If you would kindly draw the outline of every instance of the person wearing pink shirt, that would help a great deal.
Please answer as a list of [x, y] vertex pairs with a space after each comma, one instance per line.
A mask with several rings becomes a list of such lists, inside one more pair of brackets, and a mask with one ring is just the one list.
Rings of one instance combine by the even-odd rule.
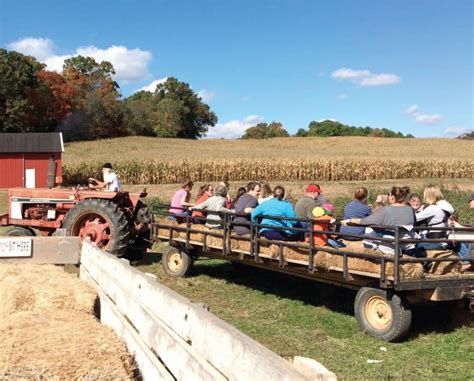
[[184, 217], [189, 216], [189, 212], [186, 208], [195, 205], [189, 202], [191, 197], [191, 191], [193, 186], [193, 182], [187, 179], [182, 185], [182, 187], [177, 191], [175, 193], [172, 198], [171, 203], [171, 207], [169, 210], [170, 216], [168, 218], [178, 220], [182, 219], [179, 217]]

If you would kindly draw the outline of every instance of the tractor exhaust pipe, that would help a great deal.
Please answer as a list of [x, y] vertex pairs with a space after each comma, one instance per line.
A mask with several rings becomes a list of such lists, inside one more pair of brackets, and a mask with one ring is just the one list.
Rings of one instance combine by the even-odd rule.
[[52, 188], [56, 185], [55, 184], [57, 165], [54, 155], [51, 155], [49, 161], [48, 160], [47, 179], [47, 186], [48, 188]]

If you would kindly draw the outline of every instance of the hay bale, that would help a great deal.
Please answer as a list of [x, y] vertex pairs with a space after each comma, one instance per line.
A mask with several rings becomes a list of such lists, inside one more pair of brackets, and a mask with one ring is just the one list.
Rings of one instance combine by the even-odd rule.
[[[231, 250], [236, 250], [250, 252], [251, 246], [251, 242], [247, 240], [242, 240], [235, 238], [231, 238]], [[249, 239], [250, 235], [248, 234], [246, 235], [242, 235], [243, 238]]]
[[[460, 272], [462, 266], [461, 262], [438, 262], [433, 264], [428, 271], [429, 274], [434, 275], [446, 275], [448, 274], [454, 276], [458, 276], [462, 273]], [[427, 254], [428, 258], [458, 258], [457, 254], [450, 250], [427, 250]]]
[[[380, 262], [376, 260], [372, 260], [350, 257], [348, 263], [350, 269], [372, 273], [380, 274]], [[420, 263], [405, 263], [400, 266], [400, 279], [423, 279], [425, 276], [422, 264]], [[364, 247], [362, 241], [343, 241], [348, 246], [340, 250], [345, 250], [368, 254], [375, 255], [384, 255], [383, 253], [377, 250], [369, 249]], [[386, 262], [386, 275], [390, 276], [394, 276], [394, 264], [391, 262]], [[344, 258], [340, 257], [333, 260], [335, 266], [342, 267]], [[409, 258], [411, 257], [403, 255], [402, 258]]]
[[0, 320], [11, 314], [20, 311], [29, 311], [41, 309], [49, 309], [53, 308], [62, 310], [67, 309], [89, 313], [93, 313], [95, 301], [97, 296], [93, 289], [86, 284], [79, 281], [74, 275], [65, 273], [61, 267], [50, 265], [16, 264], [0, 264]]
[[[322, 251], [315, 252], [313, 263], [318, 269], [327, 270], [333, 267], [343, 268], [343, 256], [329, 253]], [[361, 258], [348, 257], [348, 265], [350, 270], [367, 272], [371, 273], [380, 274], [380, 262]], [[402, 279], [422, 279], [424, 276], [423, 269], [421, 264], [407, 263], [400, 266], [400, 275]], [[290, 259], [294, 259], [308, 262], [308, 249], [290, 248], [285, 248], [285, 258]], [[352, 251], [362, 253], [383, 255], [381, 252], [374, 250], [364, 248], [362, 242], [346, 241], [347, 247], [340, 250]], [[393, 277], [393, 263], [387, 263], [386, 268], [386, 274]]]
[[23, 377], [30, 379], [56, 379], [67, 380], [90, 379], [117, 379], [124, 380], [133, 378], [133, 369], [131, 360], [127, 353], [125, 345], [118, 340], [113, 331], [103, 326], [90, 314], [80, 311], [49, 309], [51, 310], [22, 311], [11, 314], [0, 321], [0, 379], [16, 379]]
[[[155, 223], [160, 224], [176, 226], [178, 226], [178, 222], [175, 220], [171, 220], [166, 218], [163, 218], [155, 220]], [[163, 227], [158, 227], [158, 232], [156, 233], [160, 236], [164, 236], [165, 237], [170, 238], [170, 232], [169, 228]], [[173, 231], [173, 238], [178, 238], [178, 233], [177, 231]]]

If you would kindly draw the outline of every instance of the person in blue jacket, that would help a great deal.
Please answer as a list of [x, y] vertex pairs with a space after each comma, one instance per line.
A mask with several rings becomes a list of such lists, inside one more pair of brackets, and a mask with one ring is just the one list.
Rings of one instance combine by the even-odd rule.
[[[291, 203], [285, 200], [285, 189], [281, 186], [274, 187], [273, 198], [257, 206], [251, 213], [251, 220], [253, 223], [257, 222], [257, 217], [262, 216], [275, 216], [280, 217], [297, 218]], [[261, 228], [260, 231], [261, 235], [270, 240], [280, 240], [284, 241], [293, 240], [296, 236], [295, 232], [289, 229], [282, 230], [284, 229]], [[259, 219], [259, 223], [263, 225], [268, 225], [278, 227], [296, 227], [297, 221], [279, 220], [265, 217]]]

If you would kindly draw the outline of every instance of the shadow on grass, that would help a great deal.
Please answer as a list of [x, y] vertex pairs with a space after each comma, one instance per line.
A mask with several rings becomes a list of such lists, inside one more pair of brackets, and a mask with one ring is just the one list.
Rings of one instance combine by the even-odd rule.
[[355, 291], [335, 286], [324, 284], [293, 276], [238, 263], [222, 261], [199, 259], [195, 263], [190, 276], [195, 276], [204, 275], [224, 280], [228, 283], [232, 283], [249, 288], [254, 289], [266, 294], [271, 294], [281, 298], [299, 300], [307, 304], [315, 306], [323, 306], [331, 310], [347, 314], [353, 314], [353, 306], [355, 295]]

